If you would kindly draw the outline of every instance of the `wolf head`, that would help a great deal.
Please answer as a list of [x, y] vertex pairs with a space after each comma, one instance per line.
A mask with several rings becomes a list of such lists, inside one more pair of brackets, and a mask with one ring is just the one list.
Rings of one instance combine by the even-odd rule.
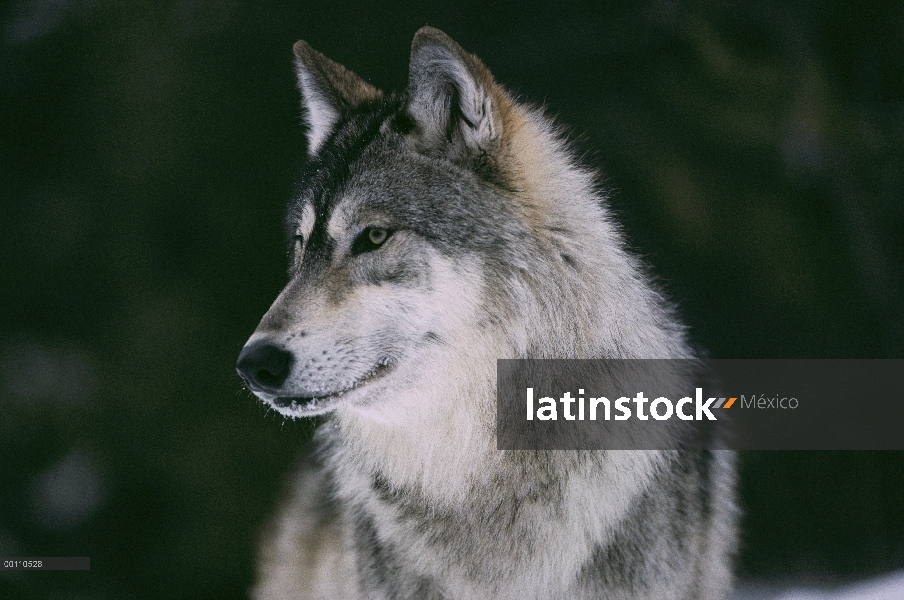
[[[339, 407], [376, 405], [413, 389], [436, 388], [438, 373], [454, 372], [458, 378], [495, 376], [495, 357], [584, 357], [603, 354], [601, 346], [631, 354], [632, 342], [618, 328], [631, 328], [632, 310], [650, 320], [648, 288], [636, 285], [637, 272], [605, 215], [591, 177], [573, 162], [547, 120], [538, 113], [513, 101], [480, 61], [440, 31], [426, 27], [417, 32], [412, 45], [408, 87], [404, 94], [388, 96], [301, 41], [294, 48], [310, 155], [285, 219], [290, 257], [289, 281], [241, 352], [237, 369], [251, 391], [286, 417], [317, 415]], [[627, 306], [618, 313], [623, 322], [606, 317], [614, 305]], [[661, 328], [651, 327], [650, 349]]]

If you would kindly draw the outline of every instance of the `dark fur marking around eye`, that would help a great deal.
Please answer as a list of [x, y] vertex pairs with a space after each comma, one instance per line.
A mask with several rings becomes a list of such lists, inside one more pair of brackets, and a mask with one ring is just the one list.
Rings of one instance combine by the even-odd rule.
[[416, 128], [416, 124], [407, 112], [401, 112], [392, 119], [390, 127], [391, 127], [393, 131], [401, 135], [408, 135]]

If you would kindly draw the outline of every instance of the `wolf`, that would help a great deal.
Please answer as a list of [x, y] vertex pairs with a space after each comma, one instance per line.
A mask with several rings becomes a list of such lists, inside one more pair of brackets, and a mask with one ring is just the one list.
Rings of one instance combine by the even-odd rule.
[[291, 481], [289, 494], [267, 534], [251, 596], [256, 599], [717, 599], [729, 593], [736, 540], [734, 455], [724, 451], [500, 451], [495, 445], [496, 360], [504, 358], [694, 358], [686, 328], [627, 246], [595, 173], [578, 162], [556, 125], [541, 111], [517, 100], [496, 81], [482, 62], [436, 28], [424, 27], [413, 36], [407, 90], [387, 95], [302, 41], [293, 46], [309, 152], [285, 219], [289, 259], [288, 282], [241, 351], [236, 368], [250, 390], [267, 406], [289, 419], [321, 416], [314, 438], [315, 449]]

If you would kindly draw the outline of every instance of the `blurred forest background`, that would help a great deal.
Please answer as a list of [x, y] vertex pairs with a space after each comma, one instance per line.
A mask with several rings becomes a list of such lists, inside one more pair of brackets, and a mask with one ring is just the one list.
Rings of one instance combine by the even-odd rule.
[[[683, 309], [696, 341], [715, 357], [904, 358], [904, 3], [785, 0], [673, 2], [437, 3], [322, 2], [270, 3], [202, 0], [144, 3], [104, 0], [6, 0], [0, 11], [0, 556], [91, 556], [91, 572], [2, 573], [0, 595], [18, 598], [241, 599], [251, 581], [257, 535], [311, 431], [310, 422], [283, 422], [243, 391], [233, 366], [239, 351], [285, 280], [282, 214], [305, 150], [290, 48], [300, 38], [385, 90], [405, 87], [410, 38], [422, 24], [436, 25], [484, 60], [498, 80], [529, 101], [544, 104], [570, 131], [587, 161], [604, 173], [632, 241]], [[744, 545], [739, 572], [746, 580], [794, 579], [849, 580], [904, 567], [904, 456], [900, 453], [761, 453], [743, 456]]]

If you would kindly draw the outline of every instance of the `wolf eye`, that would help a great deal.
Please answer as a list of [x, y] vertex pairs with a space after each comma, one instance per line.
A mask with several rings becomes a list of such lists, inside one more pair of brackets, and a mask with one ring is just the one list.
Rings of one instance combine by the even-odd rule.
[[293, 250], [296, 254], [300, 253], [303, 247], [304, 243], [304, 236], [300, 234], [296, 234], [292, 236], [293, 244]]
[[289, 266], [289, 271], [290, 275], [295, 272], [296, 272], [301, 262], [301, 256], [304, 243], [304, 236], [300, 234], [296, 234], [291, 237], [292, 243], [288, 252], [290, 265]]
[[385, 243], [388, 238], [392, 235], [393, 231], [385, 228], [377, 227], [368, 227], [361, 232], [352, 244], [351, 250], [352, 254], [359, 254], [375, 250]]

